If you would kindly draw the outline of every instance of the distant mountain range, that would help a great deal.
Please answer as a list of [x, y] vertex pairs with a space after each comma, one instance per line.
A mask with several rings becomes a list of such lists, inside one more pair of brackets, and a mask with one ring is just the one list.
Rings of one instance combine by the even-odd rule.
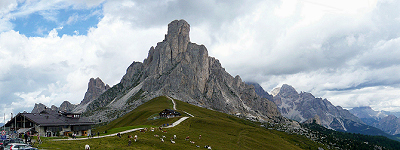
[[301, 122], [305, 121], [316, 116], [320, 118], [322, 125], [328, 128], [333, 129], [340, 131], [346, 131], [351, 130], [355, 126], [360, 126], [363, 122], [358, 118], [339, 106], [334, 106], [326, 99], [319, 98], [315, 98], [311, 93], [303, 92], [298, 93], [292, 86], [285, 84], [282, 87], [274, 89], [272, 93], [273, 97], [273, 100], [278, 107], [282, 115], [288, 118]]
[[367, 106], [368, 107], [357, 107], [350, 110], [351, 113], [358, 117], [364, 122], [369, 125], [380, 129], [386, 132], [387, 133], [394, 135], [400, 134], [400, 121], [399, 114], [398, 112], [378, 111], [373, 110], [372, 108]]
[[317, 123], [329, 129], [333, 129], [339, 131], [354, 133], [358, 133], [370, 135], [381, 135], [393, 138], [392, 136], [386, 133], [379, 129], [364, 123], [361, 119], [351, 113], [347, 110], [339, 106], [335, 106], [330, 102], [326, 99], [318, 98], [314, 97], [311, 93], [303, 92], [298, 93], [291, 85], [284, 84], [280, 87], [274, 89], [271, 93], [273, 95], [270, 95], [266, 92], [256, 83], [250, 83], [256, 87], [258, 87], [256, 91], [260, 95], [271, 98], [276, 105], [283, 116], [289, 119], [295, 120], [302, 123], [307, 122], [313, 122], [314, 119]]

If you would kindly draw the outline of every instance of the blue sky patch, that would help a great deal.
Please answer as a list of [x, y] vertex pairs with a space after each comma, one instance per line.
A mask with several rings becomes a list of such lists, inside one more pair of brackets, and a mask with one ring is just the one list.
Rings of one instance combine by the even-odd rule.
[[102, 6], [98, 6], [90, 9], [74, 9], [70, 7], [66, 9], [56, 10], [45, 10], [33, 13], [27, 16], [22, 17], [18, 17], [11, 21], [13, 23], [15, 31], [19, 31], [20, 34], [23, 34], [28, 37], [40, 37], [48, 35], [49, 32], [55, 28], [56, 28], [59, 36], [65, 35], [77, 35], [75, 34], [83, 35], [87, 35], [89, 28], [94, 27], [98, 24], [99, 20], [103, 17], [102, 12]]

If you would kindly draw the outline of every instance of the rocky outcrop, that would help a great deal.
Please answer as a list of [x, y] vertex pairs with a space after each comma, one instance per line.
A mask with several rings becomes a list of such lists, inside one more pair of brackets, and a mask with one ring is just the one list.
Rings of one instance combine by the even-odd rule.
[[318, 115], [313, 116], [315, 117], [309, 119], [302, 123], [308, 124], [317, 123], [315, 124], [321, 125], [321, 121]]
[[[271, 101], [256, 94], [254, 86], [250, 85], [244, 83], [239, 76], [234, 77], [227, 73], [218, 60], [208, 55], [208, 51], [204, 45], [199, 45], [190, 42], [189, 34], [190, 26], [185, 20], [174, 20], [168, 26], [168, 31], [163, 41], [158, 43], [156, 47], [151, 47], [149, 51], [148, 56], [143, 62], [133, 62], [128, 68], [126, 73], [121, 80], [121, 82], [102, 94], [101, 96], [88, 106], [87, 115], [94, 117], [100, 117], [111, 113], [115, 114], [122, 113], [121, 110], [129, 111], [134, 108], [152, 98], [163, 95], [167, 96], [199, 106], [219, 111], [230, 114], [234, 114], [257, 120], [267, 121], [268, 120], [280, 121], [282, 118], [275, 104]], [[101, 110], [98, 108], [102, 108], [100, 114], [97, 110]], [[96, 111], [95, 114], [90, 112]]]
[[59, 109], [57, 106], [53, 105], [52, 105], [50, 109], [53, 110], [54, 110], [58, 111]]
[[273, 96], [271, 95], [262, 88], [258, 83], [250, 82], [246, 82], [246, 84], [253, 85], [255, 89], [255, 91], [260, 97], [265, 98], [272, 101], [273, 100]]
[[50, 108], [45, 105], [41, 103], [37, 104], [35, 104], [34, 109], [30, 112], [33, 113], [39, 113], [44, 110], [49, 109], [47, 110], [59, 111], [68, 112], [72, 112], [72, 111], [76, 106], [76, 105], [69, 103], [71, 102], [65, 101], [59, 106], [61, 107], [58, 107], [54, 105], [53, 104]]
[[110, 88], [108, 84], [103, 83], [103, 82], [98, 76], [96, 79], [92, 78], [89, 80], [87, 92], [85, 94], [84, 98], [81, 102], [81, 104], [85, 104], [90, 102], [94, 100], [100, 96], [103, 93]]
[[64, 101], [60, 106], [58, 109], [59, 111], [68, 112], [73, 112], [71, 111], [75, 109], [77, 105], [76, 104], [72, 104], [68, 101]]
[[87, 92], [85, 94], [84, 98], [81, 102], [81, 103], [76, 106], [72, 111], [77, 113], [81, 113], [85, 111], [88, 105], [94, 101], [95, 99], [99, 98], [99, 96], [109, 89], [110, 89], [110, 87], [109, 85], [104, 83], [98, 76], [96, 79], [92, 78], [89, 80]]
[[48, 107], [41, 103], [37, 104], [36, 102], [35, 105], [32, 111], [30, 112], [33, 113], [39, 113], [47, 108]]
[[292, 86], [284, 84], [282, 87], [273, 90], [273, 94], [274, 96], [273, 100], [277, 105], [282, 115], [286, 117], [300, 122], [304, 122], [309, 119], [315, 117], [313, 116], [318, 116], [322, 125], [329, 128], [341, 131], [347, 131], [353, 128], [352, 126], [360, 126], [364, 123], [358, 118], [352, 114], [348, 111], [344, 109], [339, 106], [335, 106], [330, 103], [327, 99], [316, 98], [310, 93], [304, 92], [298, 93]]

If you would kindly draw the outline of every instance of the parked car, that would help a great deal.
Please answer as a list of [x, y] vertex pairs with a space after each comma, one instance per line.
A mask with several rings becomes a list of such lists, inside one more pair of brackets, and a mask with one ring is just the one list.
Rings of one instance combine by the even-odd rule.
[[31, 147], [27, 147], [23, 148], [19, 148], [19, 150], [39, 150], [37, 148]]
[[3, 141], [3, 147], [7, 146], [9, 143], [19, 143], [24, 144], [23, 140], [18, 138], [14, 138], [12, 139], [8, 139]]
[[0, 140], [0, 150], [4, 150], [5, 145], [4, 144], [5, 140]]
[[3, 149], [9, 150], [7, 149], [12, 150], [16, 150], [27, 147], [31, 147], [29, 145], [20, 143], [10, 143]]

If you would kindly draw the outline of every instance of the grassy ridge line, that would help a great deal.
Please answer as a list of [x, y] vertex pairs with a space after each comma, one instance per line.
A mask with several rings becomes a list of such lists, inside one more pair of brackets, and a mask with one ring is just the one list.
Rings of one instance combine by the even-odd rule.
[[[245, 149], [316, 149], [323, 146], [303, 137], [295, 135], [289, 135], [283, 132], [262, 128], [259, 123], [252, 122], [219, 112], [210, 110], [192, 105], [175, 99], [178, 111], [184, 110], [189, 112], [195, 116], [186, 120], [174, 128], [165, 129], [168, 133], [163, 133], [159, 131], [142, 133], [137, 131], [124, 134], [122, 138], [115, 137], [109, 137], [97, 139], [93, 139], [82, 141], [45, 141], [40, 148], [53, 149], [83, 149], [85, 144], [89, 144], [92, 149], [195, 149], [197, 145], [204, 147], [204, 145], [210, 145], [214, 149], [236, 149], [240, 150]], [[174, 122], [180, 118], [150, 120], [146, 119], [151, 115], [171, 106], [171, 101], [165, 97], [158, 97], [138, 107], [129, 113], [111, 122], [107, 125], [97, 128], [97, 130], [102, 131], [106, 130], [111, 132], [111, 129], [139, 125], [159, 125], [170, 122]], [[131, 146], [128, 146], [128, 135], [138, 135], [138, 142], [133, 142]], [[176, 144], [172, 144], [169, 140], [173, 135], [177, 135]], [[189, 135], [191, 141], [195, 141], [194, 145], [183, 139]], [[164, 144], [159, 137], [155, 137], [155, 135], [166, 136]], [[198, 138], [201, 134], [201, 139]]]

